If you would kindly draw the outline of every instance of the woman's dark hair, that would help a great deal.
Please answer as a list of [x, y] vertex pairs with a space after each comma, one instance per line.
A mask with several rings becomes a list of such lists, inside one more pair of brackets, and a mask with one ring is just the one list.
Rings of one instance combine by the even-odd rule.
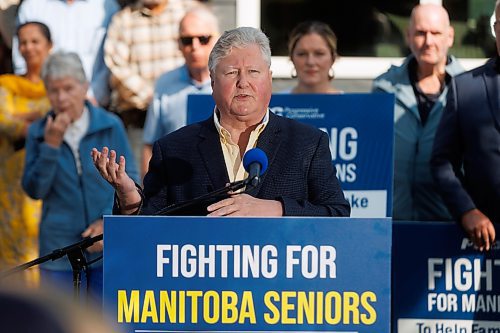
[[304, 36], [309, 34], [316, 33], [324, 39], [328, 46], [331, 52], [332, 57], [334, 61], [337, 57], [337, 38], [335, 34], [331, 28], [326, 23], [319, 21], [306, 21], [298, 24], [292, 31], [289, 38], [288, 46], [289, 56], [291, 57], [298, 41]]
[[30, 25], [34, 25], [37, 26], [42, 34], [50, 44], [52, 41], [50, 30], [49, 28], [46, 24], [36, 21], [29, 21], [31, 22], [26, 22], [18, 26], [16, 30], [16, 35], [19, 39], [19, 34], [20, 30], [26, 26]]

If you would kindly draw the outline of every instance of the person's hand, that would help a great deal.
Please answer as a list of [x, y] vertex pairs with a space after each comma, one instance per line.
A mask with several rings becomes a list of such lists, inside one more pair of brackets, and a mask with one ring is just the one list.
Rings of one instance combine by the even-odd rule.
[[487, 216], [477, 209], [473, 209], [463, 214], [461, 219], [461, 223], [470, 240], [472, 241], [475, 247], [481, 251], [488, 251], [495, 242], [495, 229], [493, 224]]
[[[102, 219], [99, 219], [87, 227], [87, 229], [80, 235], [83, 237], [94, 237], [99, 235], [103, 233], [103, 221]], [[101, 241], [96, 242], [91, 246], [87, 248], [87, 251], [92, 253], [97, 252], [102, 252], [103, 250], [103, 240], [99, 240]]]
[[101, 175], [115, 190], [120, 203], [122, 213], [128, 213], [138, 208], [141, 202], [141, 197], [137, 190], [135, 183], [128, 175], [126, 172], [126, 163], [124, 155], [119, 157], [119, 163], [116, 162], [116, 152], [113, 150], [109, 151], [108, 147], [103, 147], [100, 153], [96, 148], [92, 148], [91, 155], [95, 166]]
[[116, 162], [116, 152], [113, 150], [109, 151], [108, 147], [103, 147], [100, 153], [96, 148], [92, 148], [91, 155], [95, 166], [101, 175], [107, 182], [111, 184], [118, 193], [125, 194], [132, 191], [136, 191], [135, 182], [125, 173], [126, 163], [124, 156], [119, 156], [119, 163]]
[[246, 194], [235, 194], [228, 198], [212, 204], [206, 208], [209, 212], [208, 216], [283, 216], [283, 209], [282, 205], [279, 201], [259, 199]]
[[51, 116], [47, 117], [47, 121], [45, 126], [44, 135], [44, 141], [49, 145], [55, 148], [57, 148], [62, 144], [65, 132], [71, 122], [71, 118], [67, 113], [63, 112], [56, 115], [54, 119]]

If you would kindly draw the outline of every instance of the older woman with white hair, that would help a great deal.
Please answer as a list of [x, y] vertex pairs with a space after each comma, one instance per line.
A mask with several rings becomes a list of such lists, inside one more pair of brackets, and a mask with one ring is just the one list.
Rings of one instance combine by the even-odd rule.
[[[52, 109], [45, 117], [37, 121], [30, 127], [26, 145], [26, 164], [22, 181], [23, 188], [32, 198], [43, 199], [43, 210], [40, 228], [40, 255], [44, 256], [55, 250], [77, 242], [86, 237], [101, 234], [103, 230], [102, 215], [111, 213], [113, 202], [113, 190], [100, 176], [93, 165], [92, 159], [89, 153], [93, 147], [103, 145], [109, 146], [129, 161], [127, 170], [136, 181], [138, 174], [124, 128], [119, 118], [103, 109], [94, 106], [85, 99], [89, 84], [79, 57], [74, 53], [56, 52], [47, 59], [42, 70], [42, 77]], [[41, 285], [47, 282], [72, 288], [72, 275], [71, 266], [65, 258], [43, 264], [41, 268]], [[87, 284], [91, 293], [102, 294], [102, 264], [98, 262], [90, 266]], [[87, 249], [87, 260], [92, 261], [102, 254], [102, 241]]]

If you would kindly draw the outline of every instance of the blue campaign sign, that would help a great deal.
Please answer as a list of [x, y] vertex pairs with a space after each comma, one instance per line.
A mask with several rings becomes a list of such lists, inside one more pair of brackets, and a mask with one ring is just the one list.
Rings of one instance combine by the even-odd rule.
[[500, 243], [496, 243], [494, 249], [484, 254], [474, 250], [472, 244], [465, 236], [460, 227], [452, 223], [427, 223], [394, 222], [393, 227], [393, 287], [392, 292], [393, 332], [406, 333], [488, 333], [500, 332]]
[[[274, 94], [271, 99], [270, 108], [274, 113], [312, 125], [328, 133], [330, 137], [330, 148], [332, 155], [332, 160], [337, 170], [337, 174], [345, 194], [352, 207], [351, 217], [382, 217], [391, 216], [392, 208], [393, 131], [394, 96], [390, 94], [338, 94], [334, 95], [308, 94]], [[192, 123], [206, 119], [212, 114], [214, 105], [211, 95], [190, 95], [188, 99], [188, 109], [187, 122]]]
[[126, 332], [309, 332], [388, 332], [390, 328], [390, 278], [391, 224], [389, 219], [293, 218], [241, 218], [105, 216], [104, 304], [114, 322]]

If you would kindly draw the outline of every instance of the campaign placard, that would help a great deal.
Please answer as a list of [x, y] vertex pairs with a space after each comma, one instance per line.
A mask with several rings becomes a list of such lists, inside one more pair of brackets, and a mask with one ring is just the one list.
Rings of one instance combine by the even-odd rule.
[[392, 292], [393, 332], [398, 333], [493, 333], [500, 332], [500, 243], [496, 243], [491, 251], [481, 253], [475, 249], [458, 225], [451, 223], [413, 223], [393, 222], [393, 288]]
[[[390, 94], [378, 94], [358, 93], [356, 94], [273, 94], [270, 104], [270, 110], [276, 114], [297, 120], [314, 126], [326, 132], [329, 136], [332, 161], [336, 168], [338, 178], [341, 183], [346, 199], [351, 203], [351, 217], [387, 217], [392, 215], [393, 144], [393, 126], [394, 96]], [[209, 118], [213, 111], [214, 103], [211, 95], [189, 95], [188, 100], [188, 108], [187, 121], [191, 123]]]
[[388, 332], [390, 328], [390, 278], [391, 224], [389, 219], [307, 218], [243, 218], [106, 216], [104, 220], [105, 234], [104, 263], [104, 307], [117, 326], [125, 332], [307, 332]]

